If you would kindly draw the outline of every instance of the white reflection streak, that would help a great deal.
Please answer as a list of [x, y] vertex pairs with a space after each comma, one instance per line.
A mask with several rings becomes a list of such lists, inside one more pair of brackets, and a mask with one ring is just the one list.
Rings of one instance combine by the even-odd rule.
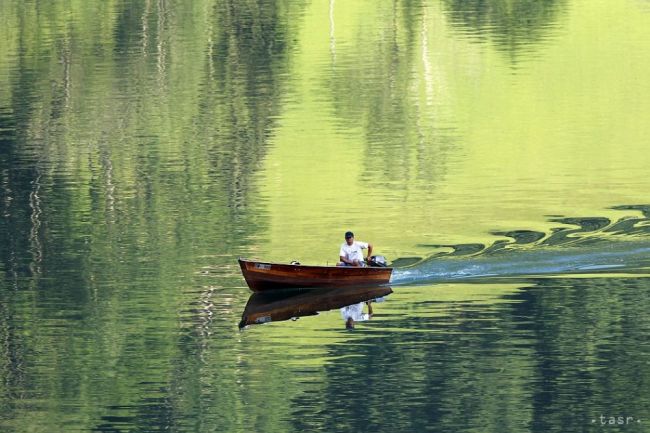
[[335, 62], [336, 60], [336, 46], [335, 31], [334, 12], [334, 8], [335, 0], [330, 0], [329, 9], [330, 33], [330, 49], [332, 57], [332, 61]]
[[213, 26], [214, 18], [211, 14], [208, 9], [208, 4], [206, 4], [204, 12], [204, 16], [206, 17], [206, 26], [208, 38], [207, 41], [207, 63], [209, 71], [209, 75], [210, 81], [214, 81], [214, 76], [213, 53], [214, 49], [213, 34], [214, 33]]
[[427, 10], [426, 6], [423, 10], [422, 19], [423, 21], [421, 34], [422, 40], [422, 59], [424, 71], [425, 87], [426, 99], [427, 105], [433, 105], [433, 80], [431, 63], [429, 59], [428, 36], [427, 15]]
[[209, 340], [212, 333], [211, 328], [214, 314], [213, 310], [215, 306], [212, 300], [214, 289], [213, 287], [209, 287], [202, 293], [200, 303], [201, 308], [199, 309], [198, 316], [199, 321], [198, 330], [202, 338], [201, 341], [201, 346], [203, 350], [201, 352], [201, 360], [205, 362], [204, 353], [207, 352]]
[[71, 91], [71, 60], [70, 37], [67, 31], [64, 40], [64, 44], [61, 57], [61, 62], [63, 63], [64, 73], [64, 91], [65, 99], [64, 106], [66, 109], [70, 109]]
[[141, 46], [143, 56], [146, 56], [146, 51], [148, 43], [148, 17], [150, 13], [150, 0], [146, 0], [145, 5], [145, 9], [142, 16], [142, 48]]
[[158, 55], [158, 60], [157, 64], [159, 75], [159, 80], [161, 87], [164, 78], [165, 70], [165, 52], [163, 40], [163, 31], [165, 24], [165, 17], [166, 9], [164, 0], [159, 0], [158, 5], [159, 20], [158, 21], [158, 41], [157, 45]]
[[10, 208], [12, 199], [11, 195], [12, 191], [9, 185], [9, 169], [4, 169], [2, 173], [2, 179], [3, 201], [4, 208], [3, 213], [3, 217], [8, 219], [11, 215]]
[[113, 166], [110, 157], [107, 152], [103, 152], [102, 159], [102, 163], [105, 175], [105, 182], [106, 206], [108, 217], [107, 222], [111, 223], [115, 223], [115, 185], [113, 179]]
[[35, 276], [41, 273], [40, 265], [43, 258], [43, 250], [39, 235], [41, 223], [41, 217], [42, 211], [41, 206], [41, 202], [39, 194], [41, 185], [40, 184], [41, 175], [39, 174], [33, 182], [32, 180], [33, 189], [30, 194], [30, 198], [29, 202], [32, 213], [30, 218], [31, 222], [30, 237], [29, 236], [33, 257], [33, 261], [30, 266], [31, 271]]
[[[11, 217], [11, 207], [13, 198], [12, 195], [12, 190], [10, 184], [9, 169], [4, 169], [2, 173], [2, 187], [4, 200], [3, 201], [4, 208], [2, 216], [7, 219]], [[9, 256], [7, 262], [7, 273], [12, 275], [14, 289], [18, 289], [18, 275], [16, 269], [16, 260], [14, 247], [12, 245], [9, 250]]]

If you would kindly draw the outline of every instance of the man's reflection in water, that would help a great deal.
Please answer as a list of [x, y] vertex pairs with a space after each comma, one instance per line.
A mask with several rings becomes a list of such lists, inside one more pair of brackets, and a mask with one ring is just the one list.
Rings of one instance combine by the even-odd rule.
[[[382, 302], [385, 298], [383, 297], [353, 304], [340, 308], [341, 315], [345, 323], [346, 329], [351, 330], [355, 328], [355, 323], [358, 322], [370, 320], [373, 314], [372, 303], [375, 302]], [[367, 305], [367, 313], [363, 313], [364, 305]]]

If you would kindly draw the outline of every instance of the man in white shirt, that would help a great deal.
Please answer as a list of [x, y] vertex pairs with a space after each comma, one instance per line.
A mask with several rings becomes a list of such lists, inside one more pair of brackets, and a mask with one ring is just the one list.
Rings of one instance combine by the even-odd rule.
[[337, 266], [365, 266], [363, 254], [363, 248], [368, 250], [367, 258], [371, 257], [373, 248], [371, 244], [359, 241], [355, 241], [354, 235], [351, 231], [345, 232], [345, 242], [341, 245], [340, 252], [340, 261]]
[[[340, 308], [341, 315], [345, 323], [346, 329], [353, 330], [355, 326], [355, 322], [371, 320], [373, 312], [371, 304], [371, 301], [366, 301]], [[363, 314], [363, 307], [365, 303], [368, 307], [368, 313]]]

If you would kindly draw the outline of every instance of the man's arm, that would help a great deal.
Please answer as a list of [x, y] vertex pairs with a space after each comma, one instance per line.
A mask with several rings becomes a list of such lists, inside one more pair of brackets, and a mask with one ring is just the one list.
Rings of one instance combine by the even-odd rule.
[[372, 244], [369, 243], [368, 246], [367, 261], [369, 261], [371, 256], [372, 256], [372, 252], [373, 248]]
[[358, 261], [354, 260], [347, 259], [346, 257], [341, 255], [340, 258], [340, 260], [344, 263], [354, 266], [358, 266]]

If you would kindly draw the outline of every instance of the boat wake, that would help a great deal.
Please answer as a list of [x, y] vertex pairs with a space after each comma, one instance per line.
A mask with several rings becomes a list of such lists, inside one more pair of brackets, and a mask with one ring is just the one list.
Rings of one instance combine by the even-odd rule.
[[434, 254], [411, 265], [394, 270], [390, 284], [403, 284], [492, 278], [553, 276], [571, 274], [592, 274], [615, 273], [650, 275], [650, 204], [613, 207], [619, 211], [639, 211], [643, 216], [624, 216], [614, 221], [603, 217], [569, 218], [554, 218], [550, 221], [563, 224], [547, 233], [525, 230], [492, 233], [500, 238], [489, 246], [481, 244], [446, 245], [426, 245], [432, 248], [445, 248], [452, 251]]

